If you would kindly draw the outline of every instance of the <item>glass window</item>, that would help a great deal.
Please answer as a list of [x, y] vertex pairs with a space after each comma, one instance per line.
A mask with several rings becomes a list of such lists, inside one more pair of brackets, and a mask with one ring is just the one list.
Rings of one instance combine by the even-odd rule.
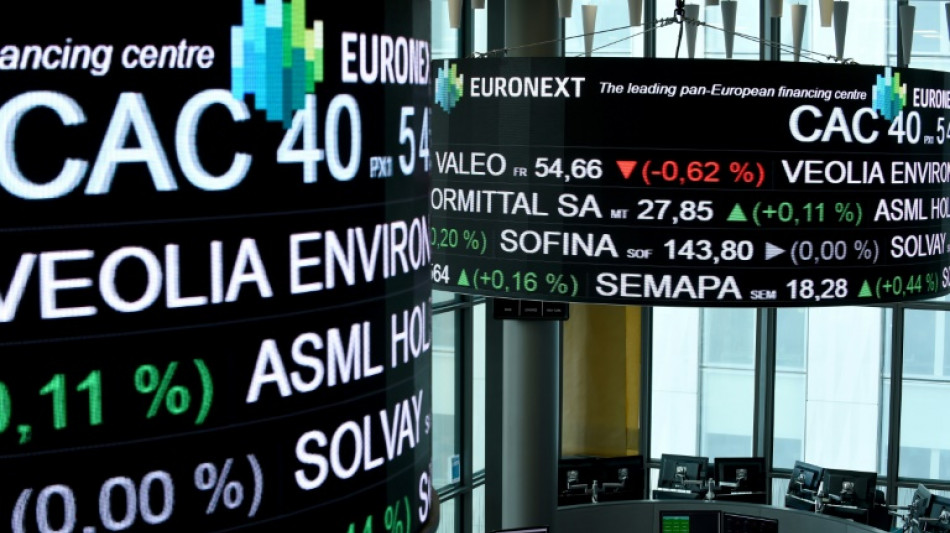
[[433, 448], [433, 479], [435, 488], [442, 488], [451, 482], [451, 459], [458, 451], [456, 424], [456, 388], [455, 311], [433, 315], [432, 374]]
[[711, 457], [736, 457], [749, 456], [753, 453], [752, 446], [754, 391], [754, 373], [750, 370], [740, 370], [704, 368], [702, 375], [702, 423], [700, 455]]
[[433, 290], [432, 295], [433, 305], [452, 302], [456, 300], [456, 293], [444, 291], [437, 290]]
[[472, 533], [485, 533], [486, 529], [485, 518], [486, 514], [485, 509], [485, 485], [480, 485], [473, 490], [472, 511], [472, 527], [471, 529]]
[[[727, 58], [727, 39], [732, 41], [732, 59], [758, 60], [760, 55], [759, 50], [759, 42], [757, 38], [759, 34], [759, 3], [738, 1], [736, 5], [736, 21], [735, 34], [730, 37], [726, 34], [721, 1], [719, 6], [705, 6], [701, 8], [700, 20], [706, 24], [698, 29], [696, 57], [715, 58]], [[681, 50], [680, 57], [687, 57], [685, 50]], [[668, 50], [662, 57], [672, 57]], [[702, 47], [700, 51], [700, 42]]]
[[795, 461], [804, 459], [806, 378], [804, 373], [777, 372], [775, 381], [773, 435], [774, 433], [773, 452], [773, 467], [781, 469], [792, 469]]
[[[944, 6], [945, 2], [932, 0], [916, 0], [910, 4], [915, 11], [911, 49], [912, 54], [910, 63], [911, 67], [945, 71], [950, 69], [950, 43], [948, 39], [947, 23]], [[888, 15], [894, 22], [892, 28], [896, 28], [899, 18], [896, 2], [892, 2]], [[892, 39], [888, 52], [896, 59], [897, 47], [896, 36]]]
[[699, 352], [700, 337], [699, 332], [700, 310], [695, 308], [677, 308], [655, 307], [653, 312], [652, 377], [651, 389], [652, 403], [651, 456], [658, 459], [663, 453], [687, 455], [698, 454]]
[[473, 344], [473, 373], [472, 377], [473, 405], [472, 435], [473, 441], [473, 471], [477, 472], [485, 469], [485, 432], [486, 420], [485, 416], [486, 410], [485, 398], [486, 390], [486, 359], [485, 336], [486, 315], [487, 305], [483, 303], [474, 307]]
[[[807, 373], [779, 368], [776, 373], [775, 396], [773, 462], [777, 468], [790, 468], [797, 459], [827, 467], [867, 471], [876, 470], [879, 464], [878, 442], [881, 436], [879, 422], [887, 412], [882, 406], [881, 389], [882, 378], [881, 371], [884, 354], [883, 310], [875, 308], [836, 307], [801, 310], [778, 309], [777, 316], [776, 346], [793, 346], [800, 343], [804, 348], [804, 360]], [[801, 440], [801, 453], [793, 458], [793, 442]], [[787, 353], [785, 367], [792, 367], [793, 354]], [[781, 456], [777, 447], [779, 439], [786, 439]], [[805, 330], [799, 327], [804, 316]]]
[[431, 3], [431, 15], [432, 19], [431, 28], [432, 33], [431, 40], [431, 55], [433, 60], [438, 59], [450, 59], [459, 57], [459, 29], [450, 28], [449, 9], [449, 2], [445, 0], [433, 0]]
[[778, 310], [776, 321], [776, 367], [780, 370], [805, 370], [805, 348], [807, 340], [807, 329], [806, 325], [807, 311], [803, 309], [790, 308]]
[[929, 310], [907, 309], [904, 316], [904, 371], [902, 387], [900, 454], [899, 476], [903, 478], [920, 479], [947, 479], [946, 475], [950, 470], [950, 431], [945, 424], [939, 422], [939, 415], [950, 400], [950, 375], [947, 371], [948, 345], [950, 326], [948, 319], [950, 312]]
[[473, 40], [473, 51], [482, 53], [487, 52], [488, 12], [487, 0], [484, 8], [472, 10], [474, 31]]
[[754, 412], [756, 313], [755, 309], [703, 309], [702, 314], [702, 356], [701, 401], [700, 408], [702, 417], [700, 454], [709, 458], [752, 456], [752, 441]]
[[756, 321], [755, 323], [756, 312], [754, 309], [705, 309], [702, 314], [703, 326], [702, 346], [703, 350], [703, 364], [708, 365], [736, 365], [748, 368], [754, 367], [755, 353]]
[[[928, 311], [906, 310], [905, 315], [905, 332], [903, 354], [903, 374], [905, 379], [912, 376], [927, 377], [935, 377], [935, 353], [937, 329], [937, 322], [933, 313]], [[941, 330], [945, 329], [941, 323]]]
[[457, 523], [456, 503], [454, 499], [440, 501], [440, 522], [436, 533], [455, 533], [457, 529]]
[[751, 455], [754, 413], [755, 309], [687, 309], [653, 308], [653, 358], [651, 455], [656, 458], [665, 453], [714, 457]]
[[[642, 56], [643, 33], [648, 28], [644, 26], [630, 26], [630, 14], [627, 0], [599, 0], [596, 4], [595, 31], [592, 44], [592, 57], [633, 57]], [[574, 2], [571, 17], [563, 19], [565, 37], [564, 54], [567, 58], [585, 55], [585, 45], [582, 9], [579, 2]]]

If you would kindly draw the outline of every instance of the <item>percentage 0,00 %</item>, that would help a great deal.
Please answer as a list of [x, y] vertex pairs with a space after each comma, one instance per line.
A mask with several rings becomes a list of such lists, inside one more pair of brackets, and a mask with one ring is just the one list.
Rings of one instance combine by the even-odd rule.
[[[35, 530], [42, 532], [73, 533], [77, 531], [84, 533], [96, 533], [100, 526], [109, 531], [128, 531], [138, 523], [154, 526], [168, 522], [174, 514], [176, 502], [183, 500], [175, 494], [179, 491], [172, 473], [164, 470], [153, 470], [141, 476], [113, 476], [99, 484], [94, 497], [81, 488], [77, 490], [66, 484], [53, 484], [40, 489], [26, 488], [21, 491], [13, 509], [11, 523], [14, 533], [26, 533]], [[246, 503], [246, 482], [232, 477], [234, 459], [227, 458], [220, 470], [213, 462], [203, 462], [194, 469], [194, 487], [200, 492], [211, 492], [205, 514], [210, 515], [218, 511], [221, 502], [228, 511], [237, 509]], [[250, 502], [247, 506], [247, 518], [255, 517], [263, 496], [263, 473], [255, 454], [246, 454], [247, 460], [253, 481], [249, 490]], [[88, 517], [85, 504], [98, 509], [98, 523], [79, 524], [80, 517]]]

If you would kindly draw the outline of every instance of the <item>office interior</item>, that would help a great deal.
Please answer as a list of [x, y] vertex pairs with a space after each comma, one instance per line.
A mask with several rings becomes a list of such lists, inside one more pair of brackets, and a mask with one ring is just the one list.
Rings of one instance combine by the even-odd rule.
[[[759, 505], [785, 509], [797, 461], [827, 469], [875, 473], [874, 492], [883, 505], [908, 506], [923, 485], [931, 495], [950, 496], [950, 432], [945, 414], [950, 398], [950, 297], [873, 307], [772, 308], [640, 307], [572, 304], [567, 321], [539, 323], [493, 320], [491, 299], [437, 291], [433, 295], [433, 472], [441, 503], [441, 532], [488, 532], [515, 526], [566, 526], [612, 512], [609, 502], [587, 503], [580, 518], [564, 518], [568, 508], [554, 503], [558, 472], [536, 472], [542, 483], [511, 480], [516, 475], [531, 477], [530, 469], [513, 470], [512, 461], [533, 461], [535, 444], [548, 441], [558, 462], [569, 458], [640, 456], [644, 466], [643, 492], [649, 496], [660, 484], [662, 457], [762, 458], [767, 501]], [[679, 24], [656, 23], [674, 17], [676, 0], [643, 0], [643, 24], [630, 26], [627, 0], [574, 1], [570, 17], [562, 17], [556, 0], [487, 0], [477, 9], [471, 0], [462, 0], [458, 29], [450, 26], [449, 0], [432, 1], [432, 60], [484, 56], [585, 56], [581, 4], [598, 5], [592, 57], [681, 58], [688, 69], [687, 50], [678, 48]], [[950, 72], [950, 44], [945, 1], [851, 0], [842, 57], [838, 59], [834, 29], [820, 25], [818, 0], [800, 0], [808, 8], [800, 61], [897, 66]], [[757, 61], [794, 61], [788, 0], [781, 16], [772, 16], [769, 0], [738, 0], [736, 33], [731, 57], [754, 69]], [[520, 454], [504, 438], [512, 423], [507, 413], [533, 400], [513, 397], [502, 381], [519, 350], [545, 352], [528, 372], [554, 368], [530, 384], [547, 404], [548, 418], [516, 431], [539, 441], [522, 440]], [[706, 60], [727, 60], [720, 5], [706, 0], [693, 0], [700, 5], [695, 57]], [[507, 524], [507, 507], [520, 504], [510, 485], [522, 492], [542, 491], [535, 496], [552, 523]], [[916, 14], [909, 64], [904, 58], [898, 27], [899, 6], [914, 5]], [[679, 117], [672, 111], [650, 115], [651, 120], [680, 121], [684, 127], [703, 127], [697, 117]]]

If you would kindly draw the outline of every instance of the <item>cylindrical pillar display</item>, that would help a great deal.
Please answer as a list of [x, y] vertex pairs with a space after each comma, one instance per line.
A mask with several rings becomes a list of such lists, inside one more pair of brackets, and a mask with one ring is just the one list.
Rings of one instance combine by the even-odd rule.
[[462, 6], [462, 0], [448, 0], [449, 14], [449, 24], [450, 28], [457, 29], [460, 27], [461, 12]]
[[705, 5], [708, 6], [713, 6], [718, 5], [720, 4], [719, 0], [705, 0]]
[[783, 6], [783, 0], [769, 0], [769, 6], [770, 10], [769, 12], [769, 16], [774, 18], [782, 16]]
[[[432, 331], [432, 279], [428, 237], [430, 170], [415, 158], [428, 138], [436, 66], [431, 64], [432, 9], [444, 16], [448, 0], [387, 0], [383, 3], [283, 0], [207, 2], [205, 10], [193, 0], [165, 0], [161, 3], [97, 0], [95, 10], [76, 2], [18, 4], [18, 17], [0, 17], [0, 206], [0, 351], [0, 531], [93, 533], [146, 531], [150, 533], [222, 531], [428, 533], [439, 527], [438, 489], [450, 480], [448, 458], [432, 452], [443, 418], [455, 405], [433, 394], [434, 349], [442, 339]], [[9, 44], [58, 52], [56, 67], [6, 69]], [[357, 38], [404, 43], [360, 62]], [[403, 154], [409, 137], [411, 165], [369, 164], [382, 154]], [[443, 74], [452, 84], [439, 97], [459, 97], [461, 81], [452, 70]], [[543, 406], [556, 416], [560, 399], [554, 382]], [[559, 351], [554, 345], [544, 363], [557, 375]], [[554, 499], [557, 474], [542, 478]], [[100, 14], [121, 13], [136, 29]], [[541, 436], [556, 450], [557, 432]], [[540, 472], [556, 471], [556, 456]], [[450, 528], [455, 516], [442, 511]]]
[[843, 59], [847, 24], [849, 2], [845, 0], [839, 0], [834, 2], [833, 11], [833, 20], [836, 44], [836, 58], [839, 60]]
[[794, 55], [794, 61], [798, 62], [800, 59], [807, 8], [805, 4], [794, 4], [791, 6], [792, 26], [792, 31]]
[[725, 48], [727, 59], [731, 59], [733, 54], [733, 48], [735, 33], [737, 5], [737, 0], [721, 0], [722, 17], [724, 30]]
[[582, 12], [584, 33], [585, 51], [585, 56], [590, 57], [592, 52], [596, 18], [597, 6], [592, 4], [582, 6]]
[[832, 23], [833, 7], [834, 0], [819, 0], [820, 14], [820, 23], [822, 27], [831, 27]]
[[913, 34], [915, 22], [915, 7], [910, 5], [899, 5], [899, 22], [901, 30], [901, 40], [903, 56], [903, 66], [907, 66], [910, 64], [913, 41]]
[[694, 21], [698, 21], [700, 5], [696, 4], [685, 4], [685, 14], [687, 21], [686, 30], [688, 54], [690, 59], [695, 58], [695, 52], [696, 38], [698, 26]]
[[558, 10], [560, 18], [568, 18], [571, 16], [572, 6], [572, 0], [558, 0]]
[[628, 0], [628, 6], [630, 21], [630, 26], [641, 26], [642, 22], [643, 0]]

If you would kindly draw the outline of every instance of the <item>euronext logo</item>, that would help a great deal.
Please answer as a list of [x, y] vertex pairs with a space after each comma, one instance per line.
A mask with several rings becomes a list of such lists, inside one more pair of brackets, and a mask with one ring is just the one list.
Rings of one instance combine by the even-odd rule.
[[439, 105], [448, 113], [455, 107], [460, 99], [464, 94], [464, 76], [457, 74], [457, 65], [452, 63], [451, 67], [446, 59], [443, 67], [438, 69], [435, 90], [435, 103]]
[[872, 91], [872, 109], [878, 111], [882, 116], [888, 120], [893, 120], [902, 110], [906, 104], [907, 96], [907, 86], [900, 83], [900, 73], [892, 74], [892, 67], [886, 67], [884, 75], [878, 75]]
[[305, 95], [314, 93], [314, 85], [324, 80], [324, 56], [323, 21], [313, 21], [313, 28], [305, 28], [305, 0], [266, 0], [263, 5], [251, 0], [242, 0], [242, 26], [233, 26], [231, 31], [232, 81], [232, 94], [241, 101], [245, 95], [254, 95], [255, 109], [265, 111], [267, 120], [283, 122], [285, 128], [289, 128], [294, 112], [305, 107]]

